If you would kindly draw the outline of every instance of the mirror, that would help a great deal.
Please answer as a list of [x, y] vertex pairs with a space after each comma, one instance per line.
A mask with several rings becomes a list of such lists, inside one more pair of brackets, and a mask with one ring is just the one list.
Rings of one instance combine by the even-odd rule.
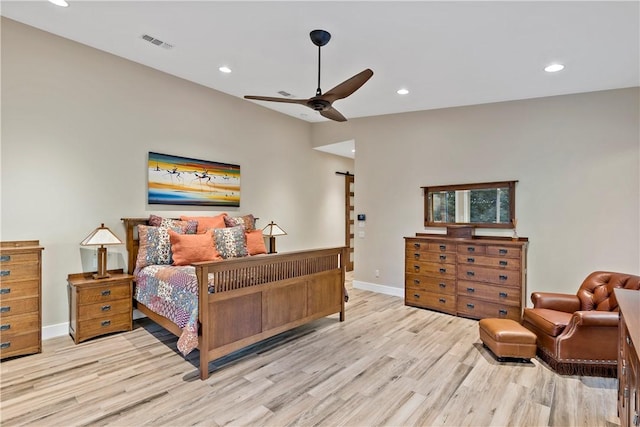
[[466, 184], [426, 187], [422, 187], [424, 191], [425, 226], [445, 226], [464, 225], [485, 228], [514, 228], [513, 220], [515, 216], [515, 185], [517, 181]]

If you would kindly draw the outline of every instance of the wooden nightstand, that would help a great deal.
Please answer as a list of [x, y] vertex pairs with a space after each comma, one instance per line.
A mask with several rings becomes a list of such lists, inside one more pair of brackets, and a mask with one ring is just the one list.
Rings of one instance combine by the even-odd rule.
[[76, 344], [85, 340], [109, 333], [132, 330], [132, 293], [134, 276], [125, 273], [121, 270], [109, 270], [111, 277], [103, 279], [92, 279], [92, 273], [69, 274], [68, 280], [70, 312], [69, 333], [74, 340]]

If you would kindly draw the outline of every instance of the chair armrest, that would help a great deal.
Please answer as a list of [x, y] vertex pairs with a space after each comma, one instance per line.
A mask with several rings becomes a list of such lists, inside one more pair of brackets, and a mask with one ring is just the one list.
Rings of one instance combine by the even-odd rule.
[[572, 323], [575, 322], [576, 325], [587, 326], [602, 326], [617, 327], [619, 323], [619, 312], [597, 311], [593, 310], [591, 311], [576, 311], [573, 316]]
[[572, 313], [581, 309], [581, 305], [580, 301], [576, 295], [544, 292], [535, 292], [531, 294], [531, 299], [534, 305], [534, 308], [542, 308], [565, 312], [566, 313]]

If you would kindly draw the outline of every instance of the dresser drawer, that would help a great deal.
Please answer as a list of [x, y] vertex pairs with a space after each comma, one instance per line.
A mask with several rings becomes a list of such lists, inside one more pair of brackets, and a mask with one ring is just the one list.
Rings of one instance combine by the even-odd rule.
[[38, 327], [37, 331], [21, 334], [7, 334], [6, 337], [3, 333], [0, 343], [0, 358], [4, 358], [19, 355], [35, 353], [40, 351], [40, 331]]
[[406, 242], [406, 252], [413, 251], [434, 252], [439, 253], [443, 252], [450, 253], [456, 253], [456, 245], [449, 242], [431, 242], [411, 240], [407, 239]]
[[466, 244], [459, 244], [457, 247], [457, 251], [459, 254], [478, 255], [484, 255], [486, 252], [486, 245]]
[[26, 281], [11, 283], [4, 283], [0, 284], [0, 303], [16, 299], [16, 298], [33, 297], [37, 297], [40, 292], [40, 284], [39, 280], [30, 280]]
[[506, 304], [492, 303], [465, 296], [458, 296], [457, 303], [457, 311], [459, 315], [476, 319], [489, 318], [502, 318], [511, 319], [520, 322], [521, 318], [521, 311], [520, 307], [511, 306]]
[[0, 319], [4, 319], [9, 316], [31, 313], [35, 313], [39, 312], [40, 306], [39, 301], [39, 297], [32, 297], [30, 298], [26, 298], [4, 301], [0, 307]]
[[406, 272], [413, 274], [427, 274], [433, 277], [445, 277], [456, 278], [456, 269], [455, 265], [429, 262], [415, 261], [406, 260]]
[[5, 341], [5, 338], [24, 333], [38, 331], [40, 330], [40, 318], [38, 313], [28, 314], [7, 316], [3, 316], [0, 321], [0, 335], [2, 341]]
[[82, 320], [108, 316], [120, 313], [129, 313], [130, 309], [130, 303], [129, 299], [121, 299], [118, 300], [82, 305], [78, 309], [78, 318]]
[[0, 269], [0, 277], [1, 287], [4, 287], [8, 283], [24, 280], [34, 279], [38, 280], [40, 276], [40, 264], [37, 262], [25, 263], [3, 263]]
[[405, 293], [405, 304], [410, 305], [417, 306], [425, 308], [429, 308], [440, 311], [452, 314], [456, 313], [456, 295], [442, 295], [414, 289], [410, 288], [406, 288]]
[[88, 287], [83, 287], [78, 290], [78, 302], [80, 305], [97, 303], [102, 302], [107, 302], [125, 298], [131, 298], [129, 281], [126, 283], [110, 284], [102, 286]]
[[499, 284], [505, 286], [519, 286], [521, 276], [519, 271], [506, 270], [466, 265], [461, 265], [460, 264], [457, 279], [464, 280], [486, 282]]
[[471, 282], [459, 280], [457, 284], [457, 292], [459, 296], [464, 296], [476, 298], [491, 302], [513, 306], [520, 306], [521, 297], [519, 289], [510, 287], [502, 287], [491, 284], [488, 284], [476, 282]]
[[455, 254], [448, 253], [444, 252], [440, 253], [424, 251], [412, 251], [407, 253], [406, 263], [414, 261], [423, 261], [443, 263], [450, 264], [455, 264], [456, 261]]
[[520, 248], [513, 247], [501, 246], [489, 245], [486, 250], [488, 255], [503, 257], [510, 258], [520, 258], [521, 254]]
[[518, 270], [520, 269], [520, 259], [516, 258], [496, 257], [468, 254], [458, 254], [457, 257], [458, 264], [462, 266], [475, 265], [493, 267], [505, 269]]
[[126, 330], [130, 330], [132, 320], [128, 311], [125, 313], [115, 313], [99, 318], [84, 320], [78, 322], [78, 329], [76, 332], [81, 340], [108, 333]]
[[456, 285], [455, 284], [455, 279], [451, 278], [439, 278], [409, 274], [407, 274], [405, 280], [405, 286], [408, 288], [435, 293], [449, 294], [451, 295], [455, 294]]

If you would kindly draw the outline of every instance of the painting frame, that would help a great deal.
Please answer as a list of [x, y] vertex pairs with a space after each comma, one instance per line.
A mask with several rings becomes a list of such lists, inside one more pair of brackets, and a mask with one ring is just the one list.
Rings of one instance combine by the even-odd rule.
[[240, 165], [192, 158], [149, 151], [147, 159], [147, 204], [240, 207]]

